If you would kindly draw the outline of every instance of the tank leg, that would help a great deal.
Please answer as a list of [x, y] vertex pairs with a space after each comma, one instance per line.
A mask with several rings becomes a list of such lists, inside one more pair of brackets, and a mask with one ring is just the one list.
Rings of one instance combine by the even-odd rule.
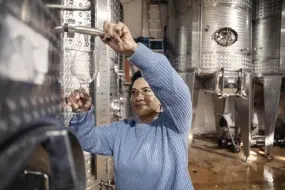
[[[235, 125], [235, 98], [234, 96], [230, 96], [225, 98], [225, 102], [224, 113], [231, 113], [231, 117], [234, 127]], [[237, 138], [237, 135], [238, 133], [236, 129], [238, 128], [236, 126], [235, 128], [235, 134], [234, 132], [235, 136], [233, 137], [236, 141]]]
[[224, 113], [225, 105], [225, 98], [219, 99], [218, 95], [214, 94], [212, 96], [214, 108], [215, 120], [216, 126], [217, 138], [219, 139], [221, 136], [221, 132], [220, 128], [221, 128], [219, 123], [220, 119], [220, 116], [217, 114], [222, 114]]
[[277, 119], [278, 107], [280, 96], [280, 92], [282, 77], [281, 75], [272, 75], [270, 76], [264, 76], [263, 78], [264, 94], [265, 124], [265, 136], [266, 134], [265, 143], [265, 155], [267, 156], [271, 156], [272, 148], [274, 141], [274, 135], [276, 119]]
[[198, 100], [199, 88], [199, 82], [197, 78], [196, 80], [195, 73], [196, 72], [188, 72], [186, 76], [186, 83], [187, 83], [191, 94], [192, 102], [192, 125], [190, 129], [188, 138], [189, 140], [189, 148], [190, 148], [192, 143], [193, 137], [193, 130], [192, 130], [195, 119], [197, 107]]
[[243, 143], [244, 155], [246, 158], [247, 159], [250, 153], [251, 132], [252, 114], [252, 110], [253, 104], [252, 99], [253, 101], [252, 86], [252, 77], [253, 76], [249, 75], [247, 77], [247, 84], [248, 94], [247, 99], [240, 98], [236, 98], [236, 127], [237, 125], [240, 129], [241, 133], [241, 139]]

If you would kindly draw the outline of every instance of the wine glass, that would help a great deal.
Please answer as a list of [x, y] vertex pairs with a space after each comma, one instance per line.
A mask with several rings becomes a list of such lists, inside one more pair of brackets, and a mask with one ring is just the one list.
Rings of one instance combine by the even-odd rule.
[[87, 85], [93, 81], [96, 78], [99, 71], [100, 51], [98, 48], [96, 48], [92, 51], [91, 56], [90, 56], [84, 52], [80, 51], [76, 51], [76, 54], [71, 64], [71, 72], [73, 76], [77, 79], [80, 85], [80, 88], [82, 88], [82, 85]]

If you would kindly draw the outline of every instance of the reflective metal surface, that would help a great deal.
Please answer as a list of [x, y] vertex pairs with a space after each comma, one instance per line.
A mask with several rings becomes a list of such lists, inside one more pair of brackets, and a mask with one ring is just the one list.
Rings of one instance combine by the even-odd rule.
[[281, 25], [281, 5], [282, 1], [280, 0], [267, 1], [261, 0], [255, 0], [253, 6], [254, 7], [253, 14], [253, 56], [254, 72], [257, 76], [261, 76], [261, 74], [273, 74], [279, 72], [280, 60], [280, 35], [281, 29], [280, 31]]
[[214, 107], [215, 121], [216, 125], [217, 139], [219, 139], [221, 135], [221, 128], [219, 123], [220, 119], [219, 113], [220, 114], [224, 113], [225, 107], [225, 98], [221, 99], [217, 94], [212, 94], [212, 98]]
[[179, 73], [179, 74], [188, 86], [191, 94], [192, 102], [192, 123], [190, 124], [191, 126], [188, 136], [188, 149], [192, 148], [191, 147], [192, 142], [193, 138], [193, 125], [195, 121], [196, 111], [197, 106], [199, 97], [198, 98], [199, 93], [200, 85], [198, 80], [195, 80], [196, 75], [195, 72], [188, 72], [186, 73]]
[[[100, 57], [99, 68], [99, 72], [96, 83], [94, 86], [95, 93], [94, 96], [95, 111], [96, 123], [97, 126], [102, 126], [110, 123], [111, 118], [110, 111], [110, 71], [111, 65], [110, 52], [110, 48], [103, 43], [100, 38], [96, 38], [95, 43], [99, 48], [101, 52]], [[113, 178], [112, 177], [113, 174], [110, 168], [112, 168], [112, 162], [111, 158], [99, 155], [96, 155], [95, 163], [96, 167], [96, 180], [102, 180], [106, 181]], [[111, 1], [97, 0], [95, 5], [96, 9], [95, 14], [95, 27], [103, 30], [103, 25], [104, 21], [111, 21]]]
[[[64, 33], [63, 46], [64, 64], [61, 71], [61, 81], [62, 86], [65, 98], [73, 91], [81, 87], [85, 89], [88, 92], [92, 94], [94, 93], [92, 86], [86, 85], [80, 85], [78, 80], [72, 73], [72, 67], [75, 61], [80, 61], [80, 62], [84, 68], [84, 71], [89, 72], [90, 67], [93, 63], [94, 59], [92, 59], [93, 55], [94, 46], [97, 46], [96, 41], [94, 44], [94, 37], [87, 35], [76, 33], [75, 27], [71, 27], [70, 30], [74, 29], [73, 30], [73, 35], [70, 35], [70, 33]], [[62, 24], [67, 23], [71, 24], [70, 21], [73, 21], [72, 25], [87, 28], [94, 27], [95, 23], [92, 23], [92, 18], [94, 21], [95, 14], [95, 10], [92, 6], [90, 10], [74, 11], [76, 10], [62, 11]], [[91, 186], [96, 183], [94, 173], [94, 167], [91, 163], [92, 158], [90, 154], [84, 153], [85, 157], [86, 177], [87, 178], [86, 183], [87, 187]], [[67, 7], [85, 7], [90, 6], [90, 0], [73, 0], [75, 1], [64, 0], [63, 5]], [[71, 119], [72, 113], [66, 106], [65, 108], [64, 117], [66, 126], [68, 126], [69, 120]]]
[[[1, 102], [0, 127], [1, 131], [0, 135], [1, 147], [0, 145], [1, 156], [0, 161], [2, 178], [0, 187], [3, 188], [17, 178], [25, 168], [35, 147], [42, 143], [46, 143], [44, 148], [48, 153], [52, 167], [41, 175], [37, 175], [37, 178], [53, 176], [49, 181], [52, 188], [59, 189], [84, 189], [86, 184], [83, 154], [80, 146], [76, 138], [64, 130], [57, 129], [63, 126], [62, 108], [64, 103], [62, 93], [61, 87], [68, 83], [63, 76], [64, 68], [63, 61], [64, 53], [62, 45], [62, 33], [55, 33], [54, 28], [61, 25], [61, 13], [59, 10], [45, 7], [45, 3], [51, 3], [60, 4], [62, 1], [39, 1], [35, 0], [25, 1], [17, 1], [11, 0], [9, 1], [1, 2], [0, 12], [1, 22], [1, 35], [0, 40], [2, 45], [0, 50], [1, 60], [0, 64], [1, 90], [0, 98]], [[33, 168], [33, 176], [41, 170], [41, 167]], [[25, 176], [30, 176], [31, 173], [26, 173]]]
[[248, 158], [250, 154], [251, 136], [251, 132], [252, 112], [253, 103], [252, 99], [253, 97], [252, 86], [252, 75], [248, 75], [247, 79], [248, 93], [247, 99], [240, 98], [236, 98], [236, 120], [235, 118], [236, 127], [240, 128], [241, 134], [241, 139], [243, 143], [243, 147], [244, 155], [247, 159]]
[[191, 21], [192, 15], [192, 7], [188, 4], [183, 4], [183, 2], [177, 1], [178, 5], [178, 9], [176, 9], [176, 41], [176, 48], [175, 46], [176, 54], [176, 61], [175, 66], [177, 71], [184, 72], [190, 69], [191, 63], [191, 53], [192, 49], [191, 45], [192, 37], [192, 19]]
[[281, 75], [275, 75], [271, 76], [264, 76], [263, 78], [264, 94], [264, 98], [265, 118], [265, 136], [266, 134], [265, 141], [265, 155], [267, 155], [271, 156], [272, 149], [274, 141], [274, 137], [275, 127], [277, 116], [278, 106], [279, 104], [280, 92], [282, 77]]
[[[252, 81], [253, 77], [261, 77], [264, 74], [277, 74], [282, 67], [283, 61], [282, 54], [284, 53], [279, 51], [279, 47], [283, 48], [281, 36], [281, 46], [280, 43], [281, 4], [280, 0], [267, 1], [259, 0], [235, 0], [231, 1], [227, 0], [219, 0], [215, 1], [205, 0], [192, 0], [191, 2], [181, 1], [170, 1], [176, 9], [176, 15], [172, 13], [169, 19], [169, 23], [173, 25], [174, 20], [179, 24], [178, 30], [169, 32], [172, 45], [177, 43], [177, 50], [176, 54], [171, 54], [170, 58], [172, 63], [178, 71], [184, 71], [191, 70], [197, 72], [197, 76], [194, 80], [201, 84], [200, 88], [208, 92], [213, 93], [213, 98], [215, 114], [222, 114], [225, 110], [225, 100], [219, 98], [231, 98], [236, 99], [236, 103], [234, 100], [229, 102], [230, 111], [234, 115], [236, 104], [237, 117], [242, 118], [237, 121], [236, 133], [240, 128], [245, 149], [244, 150], [245, 156], [248, 157], [250, 149], [251, 129], [252, 116], [250, 115], [252, 108]], [[272, 123], [276, 120], [274, 114], [275, 112], [272, 106], [270, 113], [266, 118], [267, 122]], [[193, 24], [190, 26], [179, 23], [181, 14]], [[220, 126], [218, 124], [219, 118], [217, 115], [216, 122], [217, 132], [219, 137]], [[191, 55], [191, 61], [185, 61], [185, 55]], [[191, 37], [187, 38], [189, 33], [186, 29], [192, 30]], [[192, 13], [188, 15], [186, 13], [189, 8]], [[281, 53], [281, 67], [279, 63], [279, 57]], [[185, 39], [191, 39], [191, 44], [187, 44], [188, 40]], [[174, 34], [179, 38], [173, 39]], [[271, 126], [266, 130], [271, 130]]]
[[59, 67], [62, 63], [60, 36], [53, 33], [53, 28], [60, 23], [60, 17], [59, 12], [48, 10], [43, 3], [36, 1], [6, 1], [1, 4], [0, 19], [1, 34], [0, 39], [1, 44], [0, 51], [0, 100], [1, 104], [0, 111], [0, 142], [1, 146], [10, 138], [14, 135], [31, 127], [35, 124], [41, 122], [42, 119], [48, 117], [56, 117], [60, 115], [62, 99], [60, 86], [57, 80], [59, 72]]
[[[126, 99], [123, 96], [123, 90], [122, 92], [123, 84], [123, 79], [124, 75], [123, 66], [123, 62], [122, 55], [115, 52], [111, 49], [109, 49], [109, 53], [110, 57], [109, 61], [110, 65], [110, 91], [111, 111], [111, 115], [112, 113], [111, 120], [113, 121], [125, 119], [125, 111], [124, 111]], [[119, 0], [113, 0], [109, 2], [111, 3], [111, 5], [110, 10], [111, 8], [111, 18], [110, 18], [113, 23], [123, 22], [123, 17], [122, 6]]]
[[[37, 128], [22, 134], [8, 143], [7, 143], [5, 147], [0, 150], [0, 175], [1, 173], [0, 189], [28, 189], [25, 185], [33, 186], [33, 184], [29, 184], [25, 171], [30, 170], [35, 171], [32, 173], [39, 172], [44, 173], [45, 178], [48, 177], [51, 179], [49, 183], [51, 189], [74, 189], [78, 190], [85, 189], [85, 174], [84, 159], [80, 144], [75, 136], [71, 133], [63, 129], [58, 131], [58, 127], [46, 125], [37, 125]], [[39, 179], [34, 180], [34, 185], [47, 182], [46, 180], [42, 181]], [[40, 157], [45, 160], [36, 159]], [[36, 156], [31, 158], [30, 156]]]
[[104, 35], [104, 32], [105, 31], [94, 28], [81, 26], [76, 26], [75, 24], [75, 20], [73, 19], [69, 19], [67, 23], [65, 23], [62, 27], [58, 27], [55, 29], [59, 32], [67, 32], [69, 38], [70, 37], [74, 37], [76, 32], [77, 33], [92, 36], [97, 36]]
[[[114, 52], [111, 48], [107, 46], [98, 38], [96, 38], [95, 42], [98, 46], [101, 52], [100, 57], [99, 69], [100, 71], [98, 75], [95, 87], [95, 92], [94, 96], [96, 109], [95, 117], [96, 115], [96, 126], [102, 126], [108, 124], [115, 119], [112, 116], [110, 111], [111, 107], [111, 103], [114, 99], [118, 97], [119, 87], [119, 79], [116, 72], [116, 69], [121, 70], [120, 61], [120, 55]], [[95, 28], [103, 29], [103, 25], [104, 21], [111, 21], [116, 23], [121, 21], [122, 17], [121, 6], [119, 0], [97, 0], [95, 5], [96, 9], [95, 14]], [[113, 179], [114, 174], [113, 169], [113, 161], [111, 157], [107, 157], [96, 155], [96, 171], [97, 175], [96, 178], [102, 180], [106, 182]]]
[[127, 98], [126, 98], [122, 96], [119, 96], [117, 97], [112, 100], [111, 107], [111, 113], [114, 119], [114, 121], [118, 121], [123, 120], [125, 115], [125, 111], [126, 107], [125, 106], [127, 100], [128, 102]]
[[[96, 83], [85, 87], [87, 91], [94, 95], [93, 102], [95, 107], [96, 125], [101, 126], [108, 124], [113, 120], [110, 114], [110, 108], [114, 108], [113, 112], [115, 117], [117, 114], [116, 106], [118, 102], [116, 101], [122, 91], [120, 87], [121, 63], [122, 63], [121, 56], [113, 51], [110, 47], [107, 46], [98, 38], [93, 37], [99, 34], [103, 34], [103, 25], [104, 21], [111, 21], [115, 23], [119, 22], [122, 18], [121, 3], [117, 0], [110, 0], [106, 1], [102, 0], [98, 0], [93, 3], [94, 7], [91, 7], [90, 11], [72, 11], [64, 12], [64, 24], [63, 29], [67, 32], [64, 43], [65, 47], [64, 51], [65, 55], [65, 64], [63, 70], [64, 87], [66, 95], [78, 87], [70, 74], [70, 69], [72, 62], [72, 51], [79, 51], [82, 58], [82, 66], [88, 67], [93, 64], [94, 61], [98, 61], [98, 68], [94, 70], [99, 70]], [[88, 180], [87, 183], [88, 189], [98, 188], [98, 181], [94, 181], [94, 179], [106, 181], [113, 178], [113, 163], [111, 158], [98, 155], [95, 158], [95, 177], [91, 172], [94, 166], [91, 165], [91, 158], [89, 154], [85, 153]], [[77, 0], [72, 2], [66, 1], [64, 6], [75, 6], [77, 3], [80, 6], [87, 5], [89, 1]], [[94, 53], [93, 49], [100, 51], [100, 60], [91, 59]], [[66, 123], [70, 118], [70, 111], [66, 109]], [[90, 72], [87, 67], [84, 72]], [[110, 104], [111, 100], [114, 104]], [[58, 30], [62, 28], [57, 28]], [[76, 57], [78, 59], [77, 54]]]
[[203, 0], [202, 21], [202, 27], [200, 32], [202, 33], [201, 61], [199, 67], [199, 73], [212, 73], [222, 68], [226, 71], [237, 71], [240, 69], [247, 71], [251, 71], [252, 67], [252, 63], [250, 51], [251, 51], [251, 17], [252, 1], [248, 0], [238, 1], [239, 0], [229, 1], [220, 0], [216, 1]]
[[201, 58], [202, 39], [202, 31], [201, 33], [202, 27], [202, 9], [203, 1], [201, 0], [193, 0], [191, 1], [192, 11], [192, 49], [191, 56], [192, 54], [191, 64], [191, 68], [198, 68], [200, 64]]

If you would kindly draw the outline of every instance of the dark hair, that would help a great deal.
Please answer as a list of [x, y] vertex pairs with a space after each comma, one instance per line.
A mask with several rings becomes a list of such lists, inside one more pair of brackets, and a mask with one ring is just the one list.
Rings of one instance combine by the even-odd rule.
[[129, 94], [131, 94], [131, 91], [133, 87], [134, 82], [139, 78], [142, 78], [142, 75], [140, 71], [138, 71], [134, 73], [132, 77], [132, 81], [129, 87]]

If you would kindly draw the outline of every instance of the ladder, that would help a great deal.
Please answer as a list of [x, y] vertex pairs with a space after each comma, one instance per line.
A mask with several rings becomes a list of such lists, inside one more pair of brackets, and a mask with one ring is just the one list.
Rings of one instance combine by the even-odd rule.
[[161, 16], [160, 5], [162, 1], [163, 0], [148, 0], [148, 26], [149, 48], [156, 52], [164, 54], [163, 34], [163, 32], [161, 24]]

